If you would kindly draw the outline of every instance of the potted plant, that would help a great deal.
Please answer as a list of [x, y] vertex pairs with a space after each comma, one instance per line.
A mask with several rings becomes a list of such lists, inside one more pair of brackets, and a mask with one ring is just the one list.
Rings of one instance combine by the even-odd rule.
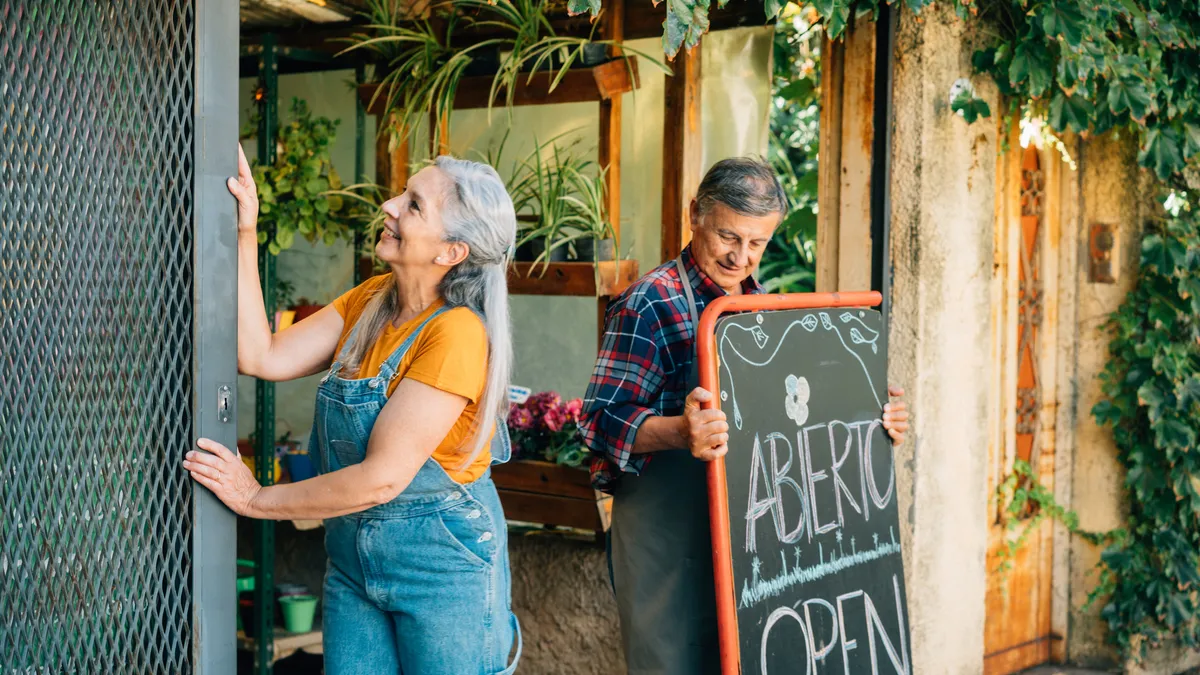
[[[258, 238], [260, 245], [265, 244], [273, 256], [292, 246], [296, 233], [311, 241], [322, 241], [329, 246], [339, 239], [353, 241], [356, 230], [354, 226], [355, 218], [341, 196], [333, 192], [342, 187], [342, 182], [332, 162], [330, 152], [340, 121], [323, 117], [314, 117], [303, 100], [294, 97], [290, 108], [292, 120], [280, 127], [276, 141], [276, 160], [271, 166], [256, 164], [252, 167], [260, 205]], [[248, 128], [242, 136], [252, 135]]]
[[615, 230], [608, 217], [605, 181], [608, 169], [604, 168], [592, 175], [575, 166], [567, 166], [564, 170], [573, 188], [572, 193], [560, 197], [574, 209], [563, 221], [563, 225], [573, 230], [572, 236], [575, 259], [590, 262], [612, 261], [617, 259], [618, 242]]
[[[425, 115], [433, 111], [439, 119], [449, 119], [461, 78], [475, 74], [493, 73], [487, 109], [502, 96], [510, 112], [521, 76], [530, 81], [541, 71], [552, 75], [548, 90], [553, 91], [571, 68], [577, 65], [595, 65], [608, 60], [607, 51], [615, 42], [557, 35], [546, 15], [548, 0], [457, 0], [435, 4], [428, 13], [436, 19], [407, 17], [393, 0], [369, 0], [364, 13], [368, 31], [350, 36], [347, 50], [365, 49], [375, 53], [381, 72], [370, 103], [372, 107], [381, 95], [395, 136], [405, 138]], [[456, 46], [456, 36], [464, 26], [497, 36], [464, 46]], [[639, 55], [669, 74], [671, 70], [658, 60], [626, 47], [619, 58], [627, 59], [623, 52]], [[435, 144], [440, 144], [442, 129], [437, 124], [431, 131]]]
[[513, 444], [514, 456], [519, 459], [531, 459], [549, 461], [562, 466], [581, 467], [590, 456], [579, 436], [579, 424], [582, 407], [582, 399], [563, 400], [560, 395], [550, 390], [533, 395], [525, 403], [514, 405], [510, 410], [508, 424]]

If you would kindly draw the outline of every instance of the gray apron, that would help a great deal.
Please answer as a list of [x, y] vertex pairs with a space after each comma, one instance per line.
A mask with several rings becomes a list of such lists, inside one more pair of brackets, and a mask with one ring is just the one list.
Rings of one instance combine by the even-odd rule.
[[[610, 571], [618, 606], [624, 651], [630, 675], [701, 675], [720, 672], [705, 462], [694, 459], [688, 448], [656, 452], [640, 475], [623, 474], [614, 493], [610, 539]], [[693, 291], [681, 258], [675, 260], [689, 306], [693, 334], [699, 322]], [[687, 393], [698, 386], [698, 366], [694, 348]]]

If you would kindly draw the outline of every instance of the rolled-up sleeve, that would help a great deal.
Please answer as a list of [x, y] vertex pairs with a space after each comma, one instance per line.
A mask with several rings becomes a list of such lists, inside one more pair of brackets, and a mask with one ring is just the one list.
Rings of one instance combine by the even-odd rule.
[[661, 413], [650, 406], [664, 384], [665, 376], [651, 322], [639, 312], [629, 307], [619, 307], [610, 312], [598, 357], [585, 397], [580, 429], [585, 445], [617, 474], [624, 472], [640, 473], [647, 456], [634, 456], [632, 451], [638, 430], [646, 418]]

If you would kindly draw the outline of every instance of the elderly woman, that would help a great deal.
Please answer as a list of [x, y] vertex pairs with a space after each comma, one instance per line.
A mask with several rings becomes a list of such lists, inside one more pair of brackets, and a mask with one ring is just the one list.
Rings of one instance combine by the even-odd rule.
[[412, 177], [404, 193], [382, 205], [387, 218], [375, 252], [391, 269], [353, 289], [311, 317], [275, 335], [266, 320], [257, 267], [257, 194], [245, 156], [239, 148], [239, 177], [228, 184], [238, 203], [239, 307], [238, 363], [240, 372], [276, 382], [327, 371], [318, 390], [310, 452], [318, 458], [320, 476], [290, 484], [261, 487], [234, 451], [205, 438], [183, 463], [194, 478], [240, 515], [263, 519], [325, 519], [328, 564], [324, 596], [325, 664], [329, 675], [398, 673], [462, 675], [514, 672], [520, 652], [519, 628], [511, 607], [505, 519], [488, 466], [508, 459], [510, 448], [503, 421], [512, 359], [505, 270], [517, 227], [513, 205], [499, 176], [486, 165], [442, 156]]

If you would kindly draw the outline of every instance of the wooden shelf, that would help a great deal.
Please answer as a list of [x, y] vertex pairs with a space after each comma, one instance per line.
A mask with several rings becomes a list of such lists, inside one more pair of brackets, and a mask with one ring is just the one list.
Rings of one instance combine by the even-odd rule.
[[[291, 633], [280, 627], [276, 627], [274, 631], [274, 642], [272, 652], [272, 663], [292, 655], [297, 651], [303, 649], [312, 653], [321, 653], [323, 649], [323, 632], [319, 622], [315, 622], [312, 631], [301, 633]], [[255, 651], [257, 647], [257, 638], [248, 638], [242, 630], [237, 632], [237, 642], [238, 648], [244, 651]]]
[[[554, 90], [549, 90], [555, 73], [539, 72], [530, 81], [527, 73], [519, 76], [513, 102], [516, 106], [587, 102], [598, 102], [611, 99], [638, 87], [638, 69], [636, 57], [629, 57], [628, 68], [623, 60], [613, 60], [594, 67], [570, 69]], [[458, 84], [454, 109], [474, 109], [487, 107], [493, 79], [491, 75], [463, 77]], [[360, 99], [372, 115], [383, 114], [386, 104], [386, 96], [383, 92], [376, 98], [377, 84], [365, 84], [358, 87]], [[497, 106], [504, 106], [505, 100], [502, 92], [493, 103]]]
[[506, 518], [510, 520], [574, 528], [602, 533], [608, 529], [611, 515], [611, 496], [592, 489], [588, 470], [533, 460], [515, 460], [492, 468], [492, 476], [502, 503]]
[[606, 297], [618, 295], [637, 280], [639, 267], [636, 259], [610, 262], [589, 263], [585, 262], [515, 263], [510, 267], [508, 277], [510, 294], [527, 295]]

